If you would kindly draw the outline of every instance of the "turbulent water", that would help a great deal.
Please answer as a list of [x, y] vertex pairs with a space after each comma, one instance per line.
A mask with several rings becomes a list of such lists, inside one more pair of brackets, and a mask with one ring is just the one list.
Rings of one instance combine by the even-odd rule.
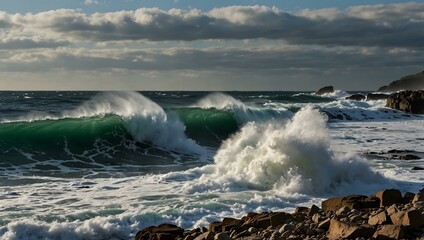
[[412, 150], [424, 153], [424, 117], [385, 108], [385, 101], [371, 101], [367, 102], [344, 100], [349, 94], [340, 90], [320, 97], [308, 92], [235, 92], [221, 93], [199, 92], [0, 92], [0, 239], [132, 239], [139, 230], [146, 226], [169, 222], [187, 228], [199, 227], [223, 217], [240, 217], [251, 211], [292, 210], [295, 206], [317, 204], [324, 198], [344, 194], [370, 194], [382, 188], [395, 187], [404, 191], [416, 191], [423, 187], [424, 176], [418, 171], [412, 171], [412, 166], [424, 167], [424, 160], [406, 161], [384, 159], [376, 155], [364, 157], [365, 152], [385, 152], [392, 149]]

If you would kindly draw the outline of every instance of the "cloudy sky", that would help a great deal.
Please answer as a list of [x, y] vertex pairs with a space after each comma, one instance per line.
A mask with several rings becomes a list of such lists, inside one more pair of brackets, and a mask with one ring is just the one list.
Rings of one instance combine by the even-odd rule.
[[194, 1], [174, 0], [2, 0], [0, 11], [0, 89], [75, 90], [280, 90], [315, 90], [324, 85], [334, 85], [337, 89], [352, 90], [373, 90], [403, 76], [424, 70], [424, 2], [361, 0], [350, 1], [330, 0], [265, 1], [249, 0], [198, 0]]

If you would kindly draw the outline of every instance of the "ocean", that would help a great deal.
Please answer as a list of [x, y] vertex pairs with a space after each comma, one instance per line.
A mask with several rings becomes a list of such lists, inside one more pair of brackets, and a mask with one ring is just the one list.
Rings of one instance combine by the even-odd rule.
[[[185, 228], [196, 228], [226, 217], [241, 217], [250, 212], [279, 211], [291, 211], [299, 206], [319, 205], [323, 199], [348, 194], [370, 195], [383, 188], [398, 188], [404, 193], [408, 191], [415, 192], [424, 187], [424, 176], [421, 171], [413, 171], [412, 167], [424, 167], [424, 116], [407, 114], [396, 110], [385, 108], [385, 100], [373, 101], [344, 100], [350, 93], [338, 90], [334, 93], [318, 96], [310, 92], [97, 92], [0, 92], [0, 239], [67, 239], [133, 239], [136, 233], [144, 227], [164, 223], [173, 223]], [[411, 151], [420, 156], [421, 160], [401, 160], [388, 154], [393, 149]]]

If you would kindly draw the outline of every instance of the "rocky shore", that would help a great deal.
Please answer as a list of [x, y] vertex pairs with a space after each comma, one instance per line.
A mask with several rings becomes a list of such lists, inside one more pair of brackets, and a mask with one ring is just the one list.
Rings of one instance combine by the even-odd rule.
[[168, 224], [148, 227], [137, 233], [135, 240], [166, 240], [170, 239], [193, 240], [220, 240], [235, 239], [254, 240], [265, 239], [276, 240], [289, 239], [293, 240], [300, 239], [415, 239], [424, 240], [424, 188], [417, 194], [408, 192], [402, 196], [401, 191], [394, 189], [382, 190], [370, 196], [354, 195], [332, 198], [323, 201], [320, 207], [314, 205], [310, 207], [298, 207], [293, 213], [279, 212], [250, 213], [241, 219], [225, 218], [221, 221], [211, 223], [208, 227], [186, 230], [174, 225]]

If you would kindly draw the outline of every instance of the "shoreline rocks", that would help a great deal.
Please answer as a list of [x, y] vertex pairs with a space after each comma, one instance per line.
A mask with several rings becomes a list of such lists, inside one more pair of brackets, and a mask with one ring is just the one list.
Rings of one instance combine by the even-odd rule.
[[403, 91], [391, 94], [387, 99], [386, 106], [395, 109], [404, 111], [413, 114], [424, 114], [424, 90], [420, 90], [416, 91]]
[[326, 86], [319, 89], [319, 90], [314, 93], [317, 95], [322, 95], [328, 93], [333, 93], [334, 91], [334, 87], [332, 86]]
[[250, 213], [240, 219], [225, 218], [221, 221], [210, 223], [208, 228], [199, 228], [188, 230], [184, 230], [174, 225], [164, 224], [145, 228], [136, 235], [135, 240], [151, 239], [156, 240], [170, 239], [193, 240], [242, 239], [246, 240], [263, 239], [278, 240], [289, 239], [293, 240], [300, 239], [424, 239], [424, 188], [417, 194], [407, 192], [403, 197], [398, 189], [384, 189], [370, 196], [354, 195], [332, 198], [323, 201], [321, 208], [314, 205], [310, 208], [304, 207], [298, 207], [293, 213], [279, 212]]

